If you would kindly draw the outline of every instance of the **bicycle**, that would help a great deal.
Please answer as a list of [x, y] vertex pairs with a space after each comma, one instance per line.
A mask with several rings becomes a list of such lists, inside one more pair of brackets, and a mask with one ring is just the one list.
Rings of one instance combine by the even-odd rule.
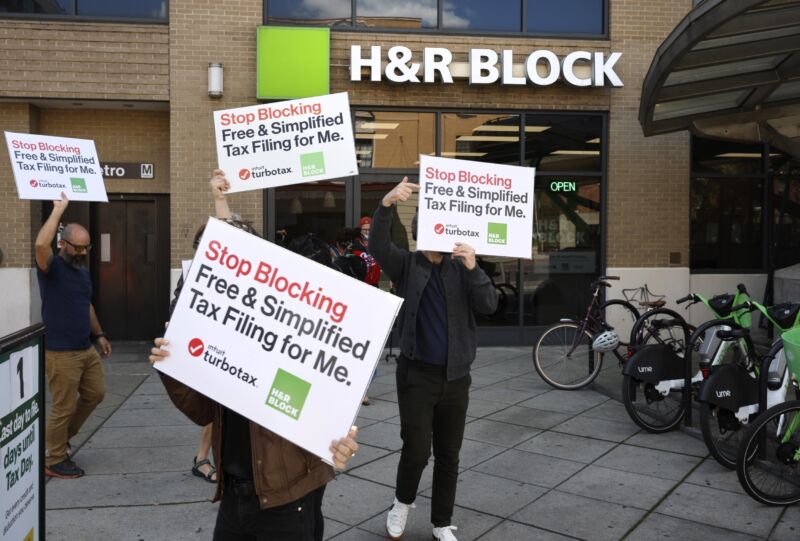
[[[642, 428], [653, 433], [662, 433], [675, 429], [682, 420], [691, 426], [691, 406], [692, 394], [697, 392], [696, 385], [704, 378], [700, 370], [693, 371], [692, 356], [686, 354], [697, 331], [676, 312], [665, 307], [647, 311], [637, 322], [631, 334], [631, 355], [623, 369], [622, 396], [626, 410], [633, 421]], [[749, 297], [744, 286], [740, 284], [736, 294], [718, 295], [709, 299], [697, 294], [690, 294], [675, 302], [682, 304], [688, 301], [701, 302], [706, 305], [715, 317], [715, 321], [723, 320], [736, 325], [740, 314], [732, 310], [733, 305]], [[708, 347], [718, 348], [721, 342], [709, 342]], [[716, 357], [717, 350], [713, 350], [712, 357]], [[698, 339], [695, 343], [704, 343]]]
[[618, 351], [621, 346], [627, 348], [628, 343], [620, 338], [609, 321], [613, 321], [618, 325], [631, 325], [639, 318], [639, 312], [630, 302], [620, 299], [615, 299], [600, 303], [600, 287], [611, 287], [607, 280], [618, 280], [619, 276], [601, 276], [589, 286], [593, 291], [592, 298], [584, 318], [578, 320], [565, 318], [546, 329], [533, 348], [533, 362], [536, 370], [543, 380], [556, 389], [573, 390], [583, 388], [594, 380], [601, 370], [605, 352], [610, 352], [622, 363], [628, 355]]
[[737, 452], [736, 469], [739, 480], [746, 493], [760, 503], [768, 505], [788, 505], [800, 502], [800, 387], [797, 382], [800, 375], [800, 328], [794, 328], [781, 335], [790, 382], [795, 392], [796, 399], [771, 407], [758, 417], [746, 428]]
[[[789, 385], [781, 336], [793, 328], [800, 327], [800, 304], [783, 304], [767, 308], [754, 300], [732, 308], [736, 310], [745, 309], [749, 313], [756, 310], [762, 313], [778, 332], [778, 337], [765, 355], [758, 355], [747, 328], [730, 328], [717, 330], [716, 334], [724, 343], [733, 343], [736, 354], [733, 362], [712, 367], [698, 396], [700, 407], [700, 423], [705, 443], [716, 460], [727, 468], [734, 469], [743, 428], [762, 411], [785, 401]], [[701, 355], [701, 366], [707, 366], [712, 362]]]

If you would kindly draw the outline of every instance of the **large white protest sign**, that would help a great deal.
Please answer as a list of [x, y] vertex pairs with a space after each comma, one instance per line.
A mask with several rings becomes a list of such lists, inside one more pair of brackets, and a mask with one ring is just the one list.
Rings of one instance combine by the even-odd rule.
[[420, 155], [418, 232], [417, 249], [446, 252], [452, 252], [455, 242], [464, 242], [473, 247], [477, 254], [525, 258], [531, 258], [532, 242], [533, 208], [535, 168], [531, 168], [435, 157]]
[[40, 507], [43, 503], [40, 485], [41, 466], [39, 459], [43, 436], [40, 432], [41, 400], [39, 385], [39, 346], [37, 341], [30, 341], [5, 354], [0, 356], [0, 454], [3, 458], [0, 467], [0, 478], [3, 488], [0, 492], [0, 541], [37, 541], [44, 538], [44, 532], [39, 531]]
[[332, 441], [345, 436], [353, 422], [402, 300], [213, 218], [208, 223], [185, 280], [165, 337], [169, 340], [170, 357], [155, 367], [216, 401], [330, 462], [332, 458], [329, 448]]
[[231, 184], [230, 192], [236, 192], [330, 179], [358, 174], [349, 104], [347, 92], [329, 95], [218, 111], [214, 112], [218, 162]]
[[43, 200], [61, 200], [61, 192], [65, 193], [68, 199], [78, 201], [108, 201], [94, 141], [89, 140], [20, 133], [5, 132], [6, 143], [20, 199]]

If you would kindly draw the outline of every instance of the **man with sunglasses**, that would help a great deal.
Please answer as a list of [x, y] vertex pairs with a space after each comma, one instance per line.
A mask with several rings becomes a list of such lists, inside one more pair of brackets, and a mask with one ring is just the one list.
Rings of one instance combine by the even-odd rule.
[[103, 368], [100, 357], [91, 342], [96, 341], [104, 358], [111, 355], [111, 346], [102, 330], [91, 302], [92, 286], [86, 262], [91, 246], [89, 232], [79, 224], [69, 223], [63, 230], [58, 244], [59, 252], [54, 255], [51, 245], [69, 201], [62, 191], [61, 200], [53, 202], [53, 211], [39, 232], [35, 242], [35, 254], [42, 305], [42, 315], [45, 326], [45, 345], [46, 373], [52, 398], [52, 405], [46, 428], [47, 455], [45, 461], [45, 472], [48, 476], [69, 479], [80, 477], [85, 473], [70, 458], [68, 452], [68, 440], [77, 433], [90, 414], [103, 399], [105, 392]]

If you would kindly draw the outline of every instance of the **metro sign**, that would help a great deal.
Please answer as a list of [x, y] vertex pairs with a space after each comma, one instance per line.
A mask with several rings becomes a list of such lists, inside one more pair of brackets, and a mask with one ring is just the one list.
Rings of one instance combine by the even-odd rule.
[[470, 49], [467, 63], [454, 63], [452, 53], [448, 48], [428, 47], [423, 49], [421, 62], [414, 62], [413, 52], [407, 46], [392, 46], [384, 59], [381, 46], [371, 46], [367, 56], [363, 56], [361, 45], [351, 45], [350, 76], [351, 81], [362, 81], [362, 69], [369, 73], [369, 81], [380, 82], [384, 76], [390, 81], [398, 83], [437, 83], [453, 84], [453, 77], [469, 78], [470, 84], [492, 84], [499, 81], [504, 85], [522, 85], [549, 86], [563, 79], [566, 83], [576, 87], [604, 87], [607, 83], [615, 87], [623, 87], [623, 82], [613, 69], [623, 53], [617, 52], [602, 52], [574, 51], [561, 58], [550, 50], [537, 50], [530, 53], [523, 64], [513, 64], [513, 50], [505, 49], [498, 53], [491, 49]]

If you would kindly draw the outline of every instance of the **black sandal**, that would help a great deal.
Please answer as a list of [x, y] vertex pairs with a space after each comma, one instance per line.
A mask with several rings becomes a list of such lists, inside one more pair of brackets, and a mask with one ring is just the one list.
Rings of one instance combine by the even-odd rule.
[[[212, 483], [216, 483], [216, 480], [211, 477], [217, 472], [215, 468], [208, 459], [204, 459], [198, 462], [196, 457], [194, 457], [193, 460], [192, 474], [202, 478], [208, 482]], [[209, 470], [208, 474], [204, 474], [199, 468], [205, 465], [209, 465], [211, 469]]]

